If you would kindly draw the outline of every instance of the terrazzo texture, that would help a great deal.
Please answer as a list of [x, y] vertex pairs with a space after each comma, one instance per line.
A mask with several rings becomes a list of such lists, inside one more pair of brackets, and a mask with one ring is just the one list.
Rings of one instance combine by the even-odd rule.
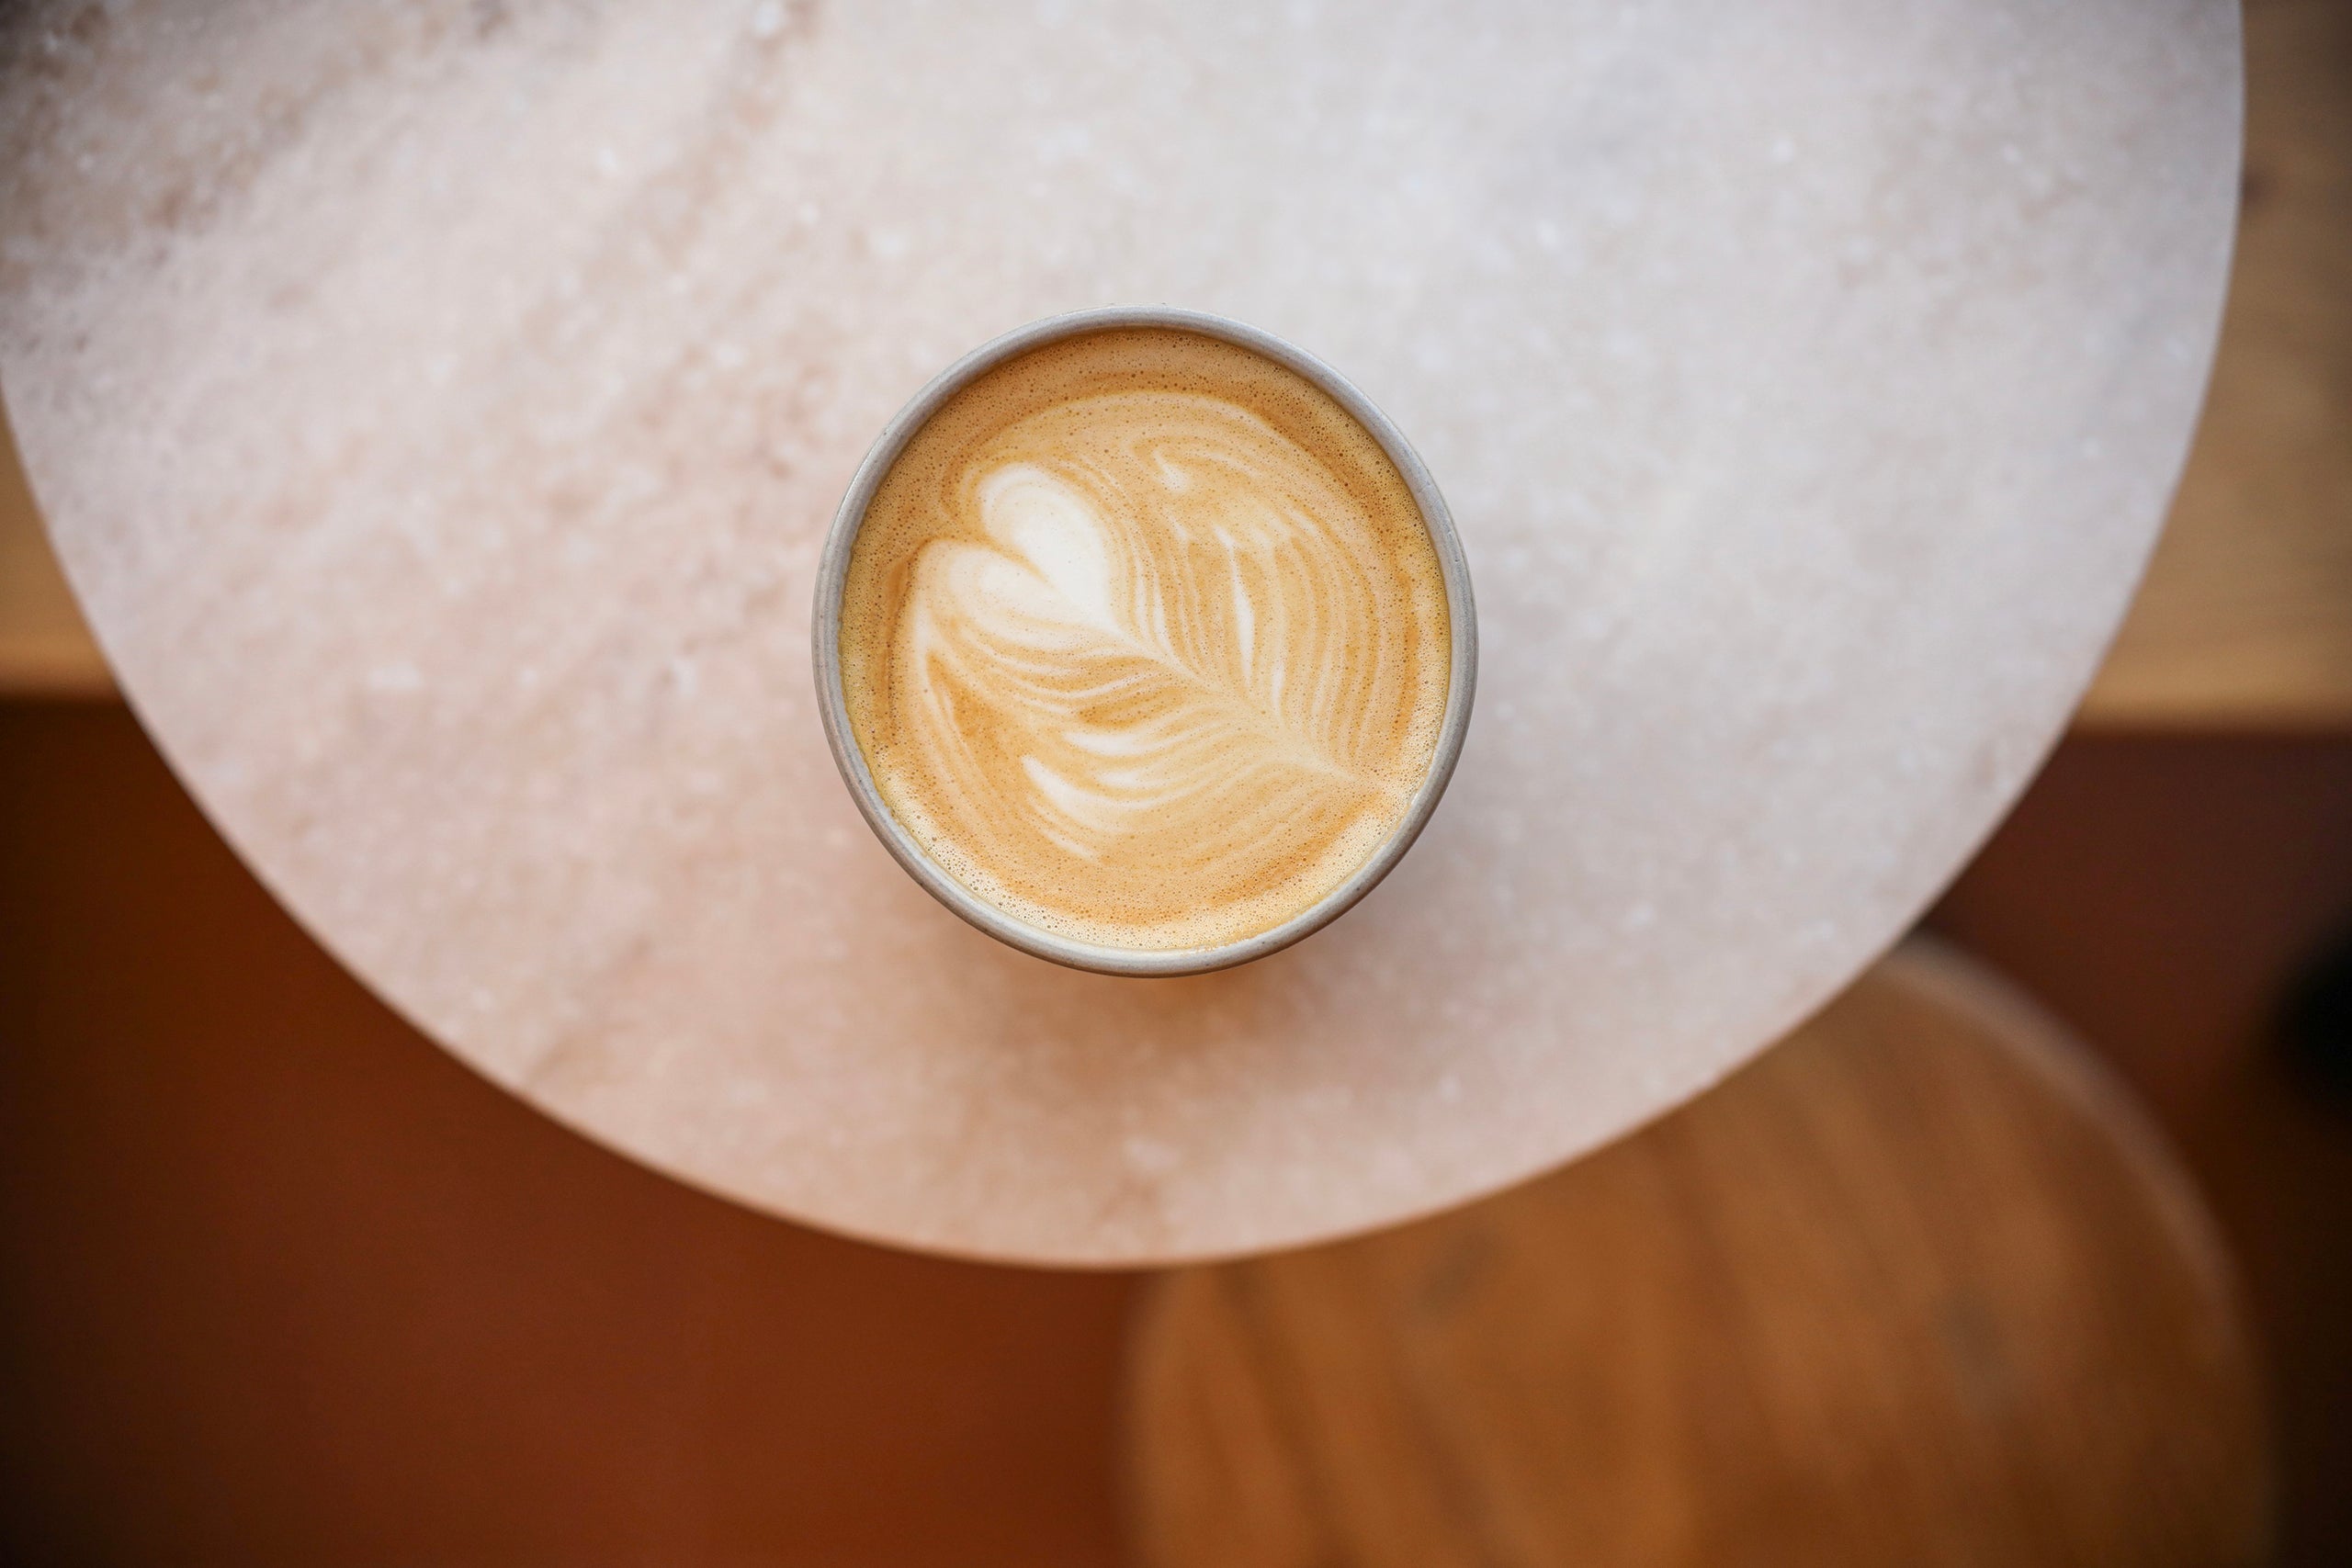
[[[461, 1056], [567, 1122], [684, 1179], [805, 1221], [914, 1247], [1028, 1260], [1127, 1264], [1273, 1247], [1390, 1221], [1488, 1190], [1588, 1149], [1695, 1092], [1796, 1021], [1880, 951], [1967, 856], [2053, 739], [2121, 613], [2177, 477], [2212, 351], [2239, 149], [2238, 17], [2217, 0], [1606, 5], [1357, 8], [606, 5], [28, 6], [10, 16], [0, 75], [0, 386], [59, 550], [133, 705], [230, 840], [341, 959]], [[1480, 708], [1450, 794], [1417, 849], [1361, 908], [1302, 945], [1236, 972], [1165, 982], [1063, 972], [970, 931], [906, 879], [858, 821], [820, 733], [807, 652], [812, 569], [830, 512], [871, 435], [947, 359], [1021, 321], [1091, 304], [1167, 301], [1238, 316], [1323, 355], [1396, 417], [1446, 489], [1478, 584]]]

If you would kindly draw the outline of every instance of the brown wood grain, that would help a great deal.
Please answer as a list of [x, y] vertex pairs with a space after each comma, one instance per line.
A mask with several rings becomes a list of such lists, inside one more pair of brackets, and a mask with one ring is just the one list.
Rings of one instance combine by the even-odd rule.
[[87, 627], [46, 538], [10, 432], [0, 420], [0, 696], [94, 697], [109, 694], [114, 687], [104, 659]]
[[2258, 1561], [2267, 1529], [2268, 1479], [2259, 1400], [2223, 1255], [2190, 1189], [2126, 1099], [2039, 1015], [1963, 961], [1929, 950], [1891, 959], [1792, 1041], [1685, 1111], [1563, 1174], [1438, 1219], [1352, 1244], [1170, 1276], [1148, 1307], [1131, 1368], [1131, 1484], [1141, 1559], [1160, 1568], [1195, 1565], [1675, 1563], [2229, 1563]]
[[2169, 523], [2140, 595], [2080, 715], [2085, 726], [2108, 728], [2342, 728], [2352, 725], [2352, 6], [2340, 0], [2257, 0], [2246, 8], [2248, 110], [2242, 220], [2222, 337], [2205, 416]]
[[2078, 736], [2067, 742], [1931, 917], [1935, 929], [2011, 976], [2103, 1055], [2160, 1120], [2228, 1235], [2266, 1363], [2279, 1468], [2281, 1531], [2273, 1568], [2339, 1568], [2352, 1559], [2352, 1100], [2301, 1072], [2281, 1036], [2282, 1003], [2309, 963], [2352, 936], [2352, 737], [2137, 736]]

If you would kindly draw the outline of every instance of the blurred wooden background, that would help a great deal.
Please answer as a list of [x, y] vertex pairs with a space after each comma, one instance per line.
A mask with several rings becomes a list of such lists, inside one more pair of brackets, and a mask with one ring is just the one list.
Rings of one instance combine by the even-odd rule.
[[[591, 1147], [481, 1082], [402, 1024], [320, 953], [220, 845], [119, 705], [48, 557], [11, 453], [0, 466], [0, 1560], [51, 1562], [712, 1562], [1104, 1563], [1121, 1553], [1114, 1465], [1115, 1396], [1133, 1280], [983, 1269], [893, 1255], [752, 1216]], [[2272, 1045], [2280, 987], [2327, 939], [2352, 927], [2352, 3], [2254, 0], [2245, 226], [2211, 403], [2166, 541], [2073, 737], [1931, 922], [2042, 998], [2137, 1088], [2183, 1153], [2239, 1257], [2267, 1359], [2283, 1479], [2283, 1562], [2352, 1561], [2352, 1110], [2291, 1079]]]
[[[1130, 1278], [1002, 1270], [899, 1256], [755, 1217], [592, 1147], [478, 1078], [407, 1027], [322, 954], [221, 845], [119, 705], [0, 704], [0, 1561], [49, 1562], [696, 1562], [1103, 1564], [1120, 1552], [1114, 1445]], [[2352, 1108], [2302, 1092], [2267, 1040], [2279, 985], [2352, 908], [2352, 739], [2092, 738], [2071, 740], [1935, 921], [2030, 987], [2110, 1059], [2162, 1119], [2217, 1213], [2245, 1275], [2278, 1427], [2288, 1563], [2341, 1562], [2352, 1535]]]
[[2095, 1059], [1997, 976], [1940, 943], [1911, 941], [1785, 1041], [1706, 1096], [1570, 1167], [1468, 1208], [1334, 1245], [1172, 1273], [1150, 1289], [1131, 1356], [1128, 1472], [1140, 1563], [1152, 1568], [1551, 1568], [1559, 1564], [1698, 1568], [1941, 1562], [2256, 1568], [2268, 1561], [2272, 1486], [2260, 1398], [2230, 1264], [2188, 1178]]

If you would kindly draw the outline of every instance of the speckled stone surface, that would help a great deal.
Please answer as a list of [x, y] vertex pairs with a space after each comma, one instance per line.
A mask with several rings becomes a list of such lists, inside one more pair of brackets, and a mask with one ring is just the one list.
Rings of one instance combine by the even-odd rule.
[[[212, 817], [271, 886], [355, 971], [467, 1061], [566, 1122], [664, 1170], [785, 1215], [905, 1245], [1005, 1258], [1115, 1263], [1260, 1249], [1394, 1220], [1491, 1190], [1584, 1151], [1699, 1090], [1831, 995], [1914, 917], [2010, 802], [2064, 720], [2125, 604], [2177, 474], [2211, 356], [2233, 214], [2239, 111], [2237, 12], [2216, 0], [1955, 0], [1439, 6], [180, 5], [17, 8], [0, 70], [0, 384], [59, 549], [134, 705]], [[1484, 648], [1479, 708], [1454, 786], [1422, 842], [1367, 903], [1304, 945], [1234, 973], [1141, 982], [1062, 972], [967, 929], [903, 876], [857, 819], [819, 731], [806, 645], [814, 557], [831, 507], [873, 433], [946, 359], [1023, 320], [1083, 305], [1166, 301], [1238, 315], [1327, 356], [1399, 420], [1448, 491], [1476, 576]]]

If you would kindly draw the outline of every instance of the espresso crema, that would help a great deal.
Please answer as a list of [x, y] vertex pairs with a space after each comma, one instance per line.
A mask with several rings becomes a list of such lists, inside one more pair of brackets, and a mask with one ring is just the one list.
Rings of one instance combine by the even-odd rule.
[[1105, 330], [1050, 344], [996, 367], [958, 390], [916, 432], [873, 495], [851, 554], [838, 644], [849, 724], [885, 805], [944, 870], [1006, 914], [1072, 941], [1137, 950], [1185, 950], [1246, 940], [1310, 908], [1374, 854], [1398, 826], [1432, 764], [1448, 698], [1449, 615], [1438, 554], [1408, 485], [1374, 436], [1312, 382], [1252, 351], [1179, 328]]

